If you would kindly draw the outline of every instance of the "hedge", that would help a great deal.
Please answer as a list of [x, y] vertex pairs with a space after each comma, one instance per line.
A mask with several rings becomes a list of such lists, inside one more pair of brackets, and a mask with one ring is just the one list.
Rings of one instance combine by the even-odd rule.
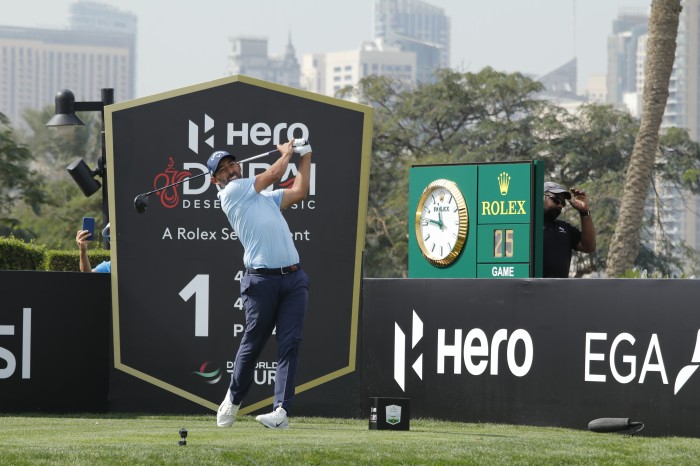
[[[0, 237], [0, 270], [26, 270], [49, 271], [79, 271], [79, 251], [47, 250], [45, 246], [36, 244], [32, 242], [28, 243], [13, 237]], [[89, 252], [89, 257], [92, 265], [95, 266], [101, 262], [110, 260], [110, 250], [94, 249]]]

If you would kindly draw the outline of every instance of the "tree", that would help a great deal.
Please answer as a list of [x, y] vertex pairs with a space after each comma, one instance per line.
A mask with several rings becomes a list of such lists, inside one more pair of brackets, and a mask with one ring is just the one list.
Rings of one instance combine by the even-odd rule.
[[608, 276], [619, 276], [626, 270], [631, 268], [639, 251], [643, 215], [658, 149], [659, 131], [668, 96], [668, 87], [674, 61], [679, 20], [681, 8], [680, 0], [654, 0], [652, 3], [647, 44], [647, 55], [642, 103], [642, 116], [631, 159], [626, 174], [618, 219], [608, 252], [607, 269]]
[[355, 91], [359, 100], [375, 107], [367, 232], [366, 275], [380, 277], [405, 276], [407, 268], [407, 234], [408, 230], [407, 203], [408, 170], [411, 165], [433, 163], [520, 160], [531, 157], [540, 143], [541, 137], [558, 133], [564, 125], [553, 116], [566, 113], [542, 100], [534, 98], [534, 93], [542, 90], [542, 85], [518, 73], [507, 74], [486, 68], [477, 74], [441, 70], [435, 83], [421, 85], [414, 89], [404, 87], [398, 82], [382, 77], [370, 77], [363, 80]]
[[46, 194], [39, 205], [33, 209], [25, 202], [19, 201], [13, 209], [13, 215], [24, 230], [31, 232], [31, 237], [50, 248], [65, 249], [75, 248], [74, 238], [84, 216], [100, 218], [102, 214], [101, 197], [99, 193], [87, 198], [81, 192], [66, 171], [66, 167], [75, 159], [84, 158], [90, 167], [95, 167], [101, 152], [101, 124], [98, 118], [91, 113], [83, 113], [79, 115], [86, 127], [59, 129], [46, 127], [46, 123], [53, 114], [54, 110], [52, 106], [40, 111], [28, 109], [23, 115], [29, 129], [19, 134], [34, 155], [33, 168], [43, 176]]
[[20, 200], [33, 212], [38, 212], [41, 204], [45, 199], [41, 180], [35, 171], [30, 168], [33, 157], [31, 151], [26, 147], [17, 142], [15, 133], [8, 118], [0, 112], [0, 235], [5, 236], [11, 235], [27, 240], [32, 238], [32, 233], [20, 226], [20, 221], [10, 216], [12, 209]]
[[[499, 162], [537, 159], [545, 161], [546, 177], [568, 186], [580, 186], [588, 192], [593, 200], [598, 236], [598, 252], [576, 258], [577, 277], [604, 270], [608, 245], [617, 216], [624, 178], [640, 123], [628, 114], [603, 105], [585, 105], [574, 115], [536, 96], [542, 88], [539, 83], [517, 73], [507, 74], [486, 68], [478, 73], [460, 73], [443, 69], [435, 83], [408, 88], [386, 78], [372, 77], [364, 79], [354, 91], [359, 100], [375, 107], [364, 270], [367, 277], [406, 277], [409, 226], [408, 199], [408, 172], [413, 164]], [[700, 151], [685, 131], [675, 129], [662, 138], [662, 147], [670, 162], [654, 168], [659, 178], [686, 188], [697, 187], [697, 169]], [[686, 253], [675, 246], [662, 253], [647, 248], [638, 259], [638, 266], [670, 271]], [[643, 226], [650, 232], [654, 225], [650, 216]]]
[[95, 116], [94, 112], [85, 112], [77, 114], [86, 126], [59, 128], [47, 127], [46, 122], [54, 115], [54, 107], [50, 106], [42, 110], [26, 109], [23, 113], [23, 117], [27, 124], [28, 129], [20, 133], [20, 137], [35, 155], [37, 166], [52, 178], [64, 176], [69, 180], [65, 167], [78, 158], [83, 158], [93, 168], [96, 164], [98, 159], [101, 155], [101, 124], [99, 118]]

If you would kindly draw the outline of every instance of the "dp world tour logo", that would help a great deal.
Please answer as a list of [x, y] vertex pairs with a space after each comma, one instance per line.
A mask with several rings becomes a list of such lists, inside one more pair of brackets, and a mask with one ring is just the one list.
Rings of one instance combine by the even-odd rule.
[[209, 371], [210, 361], [206, 361], [200, 366], [199, 371], [193, 371], [192, 374], [200, 377], [205, 380], [206, 383], [211, 384], [216, 384], [221, 380], [222, 376], [222, 372], [220, 368], [212, 371]]
[[[200, 128], [196, 123], [189, 119], [188, 148], [198, 155], [199, 146]], [[214, 126], [214, 120], [206, 114], [204, 114], [203, 131], [203, 137], [206, 137], [210, 133]], [[214, 149], [214, 136], [213, 134], [203, 141], [210, 147]]]
[[[405, 378], [406, 356], [406, 336], [398, 324], [395, 323], [394, 354], [394, 378], [401, 388], [405, 393]], [[415, 348], [416, 344], [423, 338], [423, 323], [414, 310], [413, 315], [411, 338], [411, 348]], [[412, 365], [413, 369], [422, 381], [423, 367], [423, 356], [421, 353]]]

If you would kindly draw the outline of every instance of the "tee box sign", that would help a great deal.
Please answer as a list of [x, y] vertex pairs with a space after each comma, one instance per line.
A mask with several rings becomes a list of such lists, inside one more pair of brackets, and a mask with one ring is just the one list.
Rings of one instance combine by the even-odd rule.
[[[113, 105], [105, 108], [110, 215], [112, 236], [112, 292], [114, 355], [116, 368], [163, 389], [209, 409], [216, 410], [227, 390], [235, 356], [244, 332], [245, 320], [239, 282], [244, 273], [243, 249], [220, 206], [216, 186], [211, 183], [205, 164], [214, 150], [227, 150], [240, 160], [270, 151], [291, 138], [308, 138], [313, 149], [309, 196], [284, 213], [311, 285], [295, 392], [308, 390], [355, 370], [361, 271], [361, 256], [364, 240], [371, 144], [372, 108], [242, 76], [235, 76]], [[251, 389], [241, 409], [242, 414], [271, 407], [278, 349], [274, 335], [261, 354]], [[280, 157], [277, 153], [242, 164], [243, 177], [252, 177], [264, 171]], [[151, 195], [146, 211], [138, 214], [133, 203], [136, 196], [203, 173], [207, 174]], [[283, 189], [293, 184], [300, 156], [294, 155], [281, 181], [269, 189]], [[303, 402], [294, 403], [303, 412]]]
[[409, 278], [521, 278], [541, 276], [543, 165], [538, 161], [525, 162], [416, 166], [411, 168], [409, 176]]

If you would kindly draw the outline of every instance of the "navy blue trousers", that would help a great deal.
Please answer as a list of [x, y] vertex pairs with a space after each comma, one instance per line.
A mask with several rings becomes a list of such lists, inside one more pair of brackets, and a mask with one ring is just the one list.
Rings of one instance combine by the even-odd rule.
[[284, 275], [269, 275], [245, 274], [241, 280], [241, 295], [246, 317], [245, 331], [236, 358], [230, 385], [233, 404], [240, 404], [251, 387], [258, 358], [275, 327], [278, 344], [278, 352], [273, 409], [281, 406], [289, 413], [295, 389], [295, 377], [298, 365], [300, 343], [302, 339], [303, 326], [307, 307], [309, 279], [303, 269]]

